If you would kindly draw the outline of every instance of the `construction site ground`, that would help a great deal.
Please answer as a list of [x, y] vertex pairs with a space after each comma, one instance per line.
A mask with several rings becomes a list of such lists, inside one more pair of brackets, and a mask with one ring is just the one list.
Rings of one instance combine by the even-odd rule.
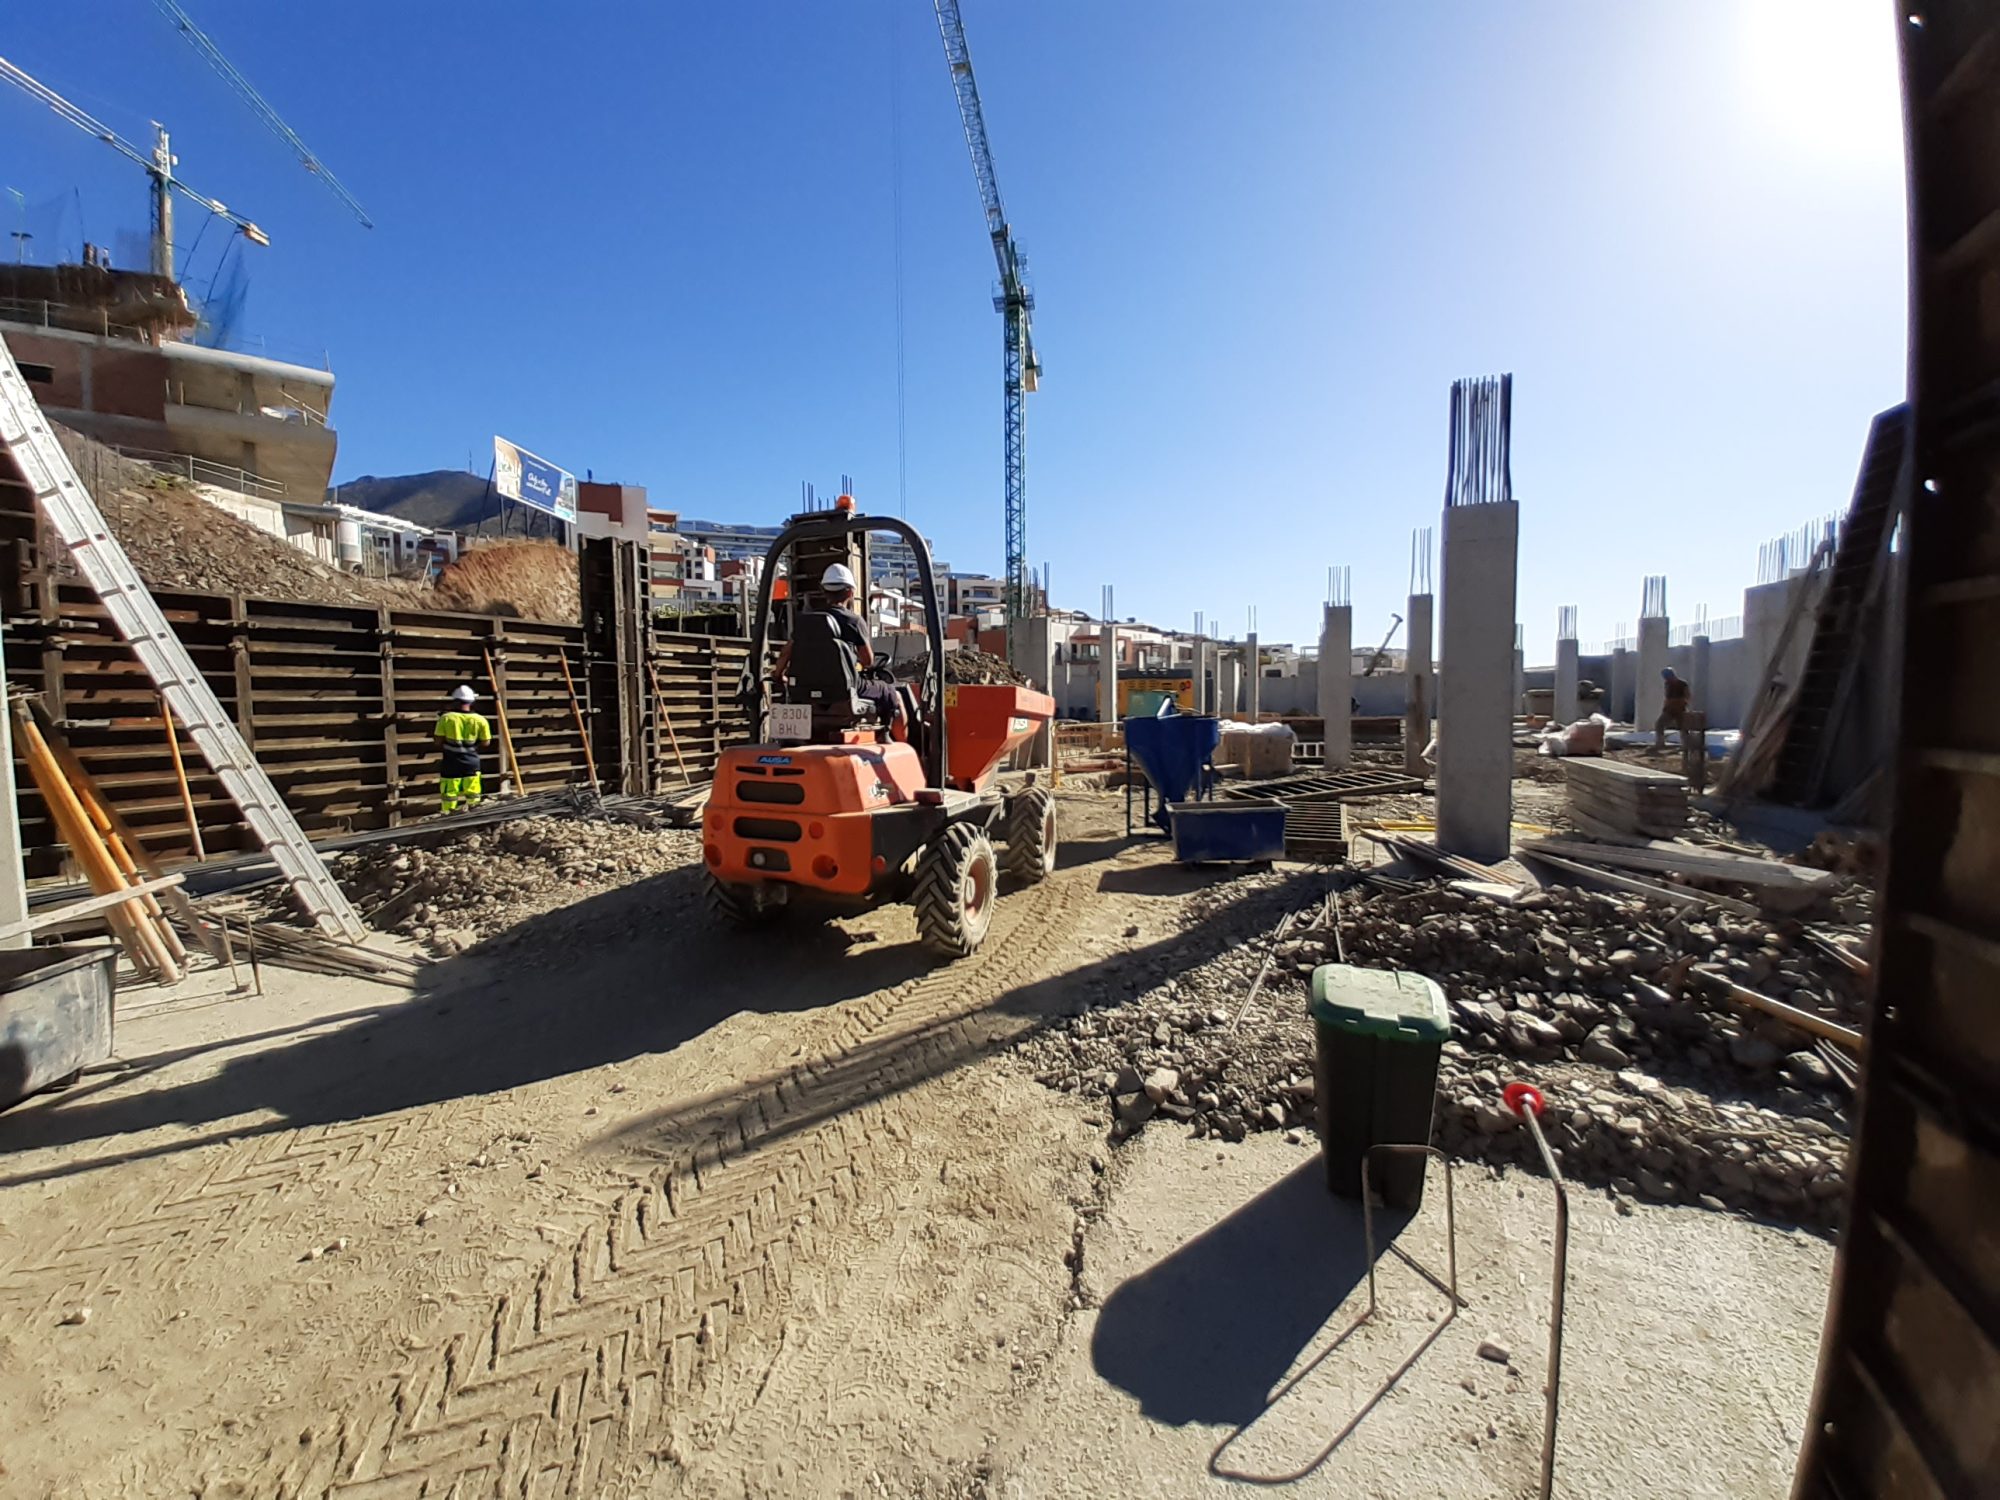
[[[1210, 1466], [1270, 1477], [1306, 1466], [1445, 1312], [1445, 1300], [1395, 1254], [1380, 1259], [1381, 1318], [1344, 1338], [1368, 1294], [1358, 1211], [1324, 1192], [1310, 1135], [1271, 1129], [1233, 1144], [1155, 1123], [1117, 1142], [1105, 1096], [1045, 1087], [1018, 1048], [1062, 1017], [1121, 1004], [1260, 941], [1271, 927], [1273, 877], [1179, 868], [1161, 839], [1125, 837], [1122, 793], [1063, 791], [1061, 864], [1047, 883], [1004, 895], [980, 953], [941, 967], [919, 949], [908, 910], [733, 935], [702, 912], [697, 842], [630, 884], [610, 856], [574, 863], [542, 910], [515, 906], [469, 934], [440, 910], [412, 935], [441, 955], [414, 990], [265, 969], [263, 997], [233, 994], [226, 973], [123, 996], [117, 1051], [128, 1064], [0, 1115], [0, 1489], [9, 1495], [740, 1496], [1198, 1495], [1235, 1489]], [[1576, 1189], [1558, 1489], [1573, 1494], [1785, 1495], [1808, 1396], [1833, 1247], [1823, 1235], [1693, 1206], [1658, 1206]], [[1541, 1435], [1552, 1192], [1541, 1176], [1467, 1161], [1456, 1167], [1458, 1271], [1467, 1306], [1336, 1451], [1295, 1486], [1302, 1495], [1532, 1494]], [[1383, 1229], [1416, 1262], [1442, 1269], [1442, 1197], [1436, 1168], [1423, 1210]]]

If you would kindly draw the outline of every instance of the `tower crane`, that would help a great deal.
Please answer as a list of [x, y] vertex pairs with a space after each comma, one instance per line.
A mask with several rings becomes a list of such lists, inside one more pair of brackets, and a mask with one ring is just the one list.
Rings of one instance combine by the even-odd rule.
[[155, 5], [276, 135], [288, 145], [308, 170], [320, 178], [328, 188], [359, 220], [363, 227], [373, 229], [373, 221], [362, 206], [328, 169], [240, 71], [232, 65], [209, 36], [199, 28], [175, 0], [155, 0]]
[[999, 272], [999, 292], [993, 304], [1003, 318], [1003, 458], [1006, 567], [1005, 588], [1010, 654], [1021, 622], [1031, 613], [1033, 597], [1026, 557], [1024, 397], [1038, 387], [1041, 368], [1030, 331], [1035, 299], [1025, 283], [1025, 262], [1014, 240], [999, 191], [975, 78], [957, 0], [933, 0], [945, 54]]
[[177, 192], [238, 228], [245, 238], [263, 247], [271, 244], [267, 235], [252, 221], [228, 209], [225, 205], [196, 191], [173, 173], [178, 159], [171, 153], [167, 131], [155, 122], [155, 145], [150, 155], [118, 135], [114, 131], [4, 58], [0, 58], [0, 77], [50, 108], [54, 113], [104, 142], [146, 170], [152, 185], [151, 272], [169, 278], [173, 278], [173, 194]]

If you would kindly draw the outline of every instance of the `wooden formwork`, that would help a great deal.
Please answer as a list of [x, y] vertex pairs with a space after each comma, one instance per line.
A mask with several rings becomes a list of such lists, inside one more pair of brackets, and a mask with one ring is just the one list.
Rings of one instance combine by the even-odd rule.
[[[304, 603], [225, 594], [161, 590], [154, 597], [239, 732], [304, 828], [316, 836], [383, 828], [437, 813], [438, 756], [431, 731], [452, 687], [470, 684], [497, 731], [502, 702], [524, 792], [543, 792], [594, 779], [601, 789], [644, 794], [709, 779], [722, 749], [748, 736], [739, 688], [749, 646], [743, 638], [659, 631], [649, 617], [643, 549], [631, 543], [591, 542], [580, 557], [581, 625], [387, 606]], [[159, 695], [88, 585], [54, 578], [42, 564], [40, 529], [24, 481], [8, 455], [0, 451], [0, 628], [10, 688], [40, 695], [56, 727], [147, 848], [163, 862], [192, 858], [194, 847]], [[189, 739], [179, 741], [201, 843], [211, 855], [249, 849], [254, 842], [238, 811]], [[65, 850], [31, 779], [20, 777], [16, 796], [27, 872], [35, 877], [60, 874]], [[493, 788], [512, 772], [497, 744], [488, 766]]]
[[[638, 708], [645, 750], [631, 765], [616, 730], [627, 704], [619, 688], [632, 674], [605, 673], [585, 649], [582, 627], [485, 615], [303, 603], [163, 590], [155, 597], [258, 760], [308, 832], [329, 834], [392, 826], [436, 812], [437, 753], [430, 734], [448, 693], [461, 682], [473, 687], [490, 718], [502, 699], [525, 791], [547, 791], [587, 779], [593, 762], [602, 787], [643, 793], [709, 777], [722, 748], [747, 734], [747, 717], [735, 701], [748, 643], [724, 638], [652, 632], [647, 647], [659, 698], [648, 683]], [[5, 621], [6, 675], [15, 687], [40, 694], [64, 736], [155, 856], [170, 862], [192, 856], [192, 844], [155, 689], [87, 586], [55, 583], [33, 613]], [[253, 842], [234, 805], [188, 740], [181, 742], [202, 841], [210, 853], [247, 849]], [[62, 846], [33, 785], [23, 777], [17, 791], [28, 870], [33, 877], [59, 873]], [[593, 735], [593, 756], [585, 756], [578, 715]], [[496, 787], [504, 769], [497, 747], [489, 774]], [[662, 703], [673, 724], [671, 740], [657, 717]]]

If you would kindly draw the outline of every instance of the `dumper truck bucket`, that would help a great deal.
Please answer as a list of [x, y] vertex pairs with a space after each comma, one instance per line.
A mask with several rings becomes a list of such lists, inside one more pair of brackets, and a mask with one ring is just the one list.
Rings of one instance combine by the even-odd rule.
[[984, 783], [1001, 760], [1012, 750], [1034, 735], [1055, 713], [1054, 699], [1045, 694], [1009, 684], [948, 686], [946, 690], [946, 777], [950, 785], [971, 791]]

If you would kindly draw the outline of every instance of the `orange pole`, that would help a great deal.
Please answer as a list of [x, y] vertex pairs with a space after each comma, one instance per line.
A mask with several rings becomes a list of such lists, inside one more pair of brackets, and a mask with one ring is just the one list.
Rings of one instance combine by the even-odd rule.
[[503, 750], [511, 772], [517, 792], [526, 793], [525, 781], [522, 775], [512, 740], [505, 707], [490, 651], [482, 651], [493, 693], [500, 728]]
[[[17, 724], [21, 753], [58, 829], [98, 895], [125, 891], [129, 885], [95, 830], [76, 793], [62, 773], [32, 717], [17, 702]], [[129, 903], [116, 908], [106, 916], [138, 967], [157, 971], [166, 983], [176, 982], [181, 975], [155, 929], [131, 911]]]
[[187, 821], [193, 851], [197, 862], [205, 862], [206, 855], [179, 744], [178, 731], [168, 702], [162, 693], [159, 698], [162, 721], [166, 731], [167, 742]]
[[568, 663], [566, 650], [559, 650], [559, 658], [567, 688], [573, 713], [580, 737], [592, 788], [596, 789], [599, 785], [587, 728]]

